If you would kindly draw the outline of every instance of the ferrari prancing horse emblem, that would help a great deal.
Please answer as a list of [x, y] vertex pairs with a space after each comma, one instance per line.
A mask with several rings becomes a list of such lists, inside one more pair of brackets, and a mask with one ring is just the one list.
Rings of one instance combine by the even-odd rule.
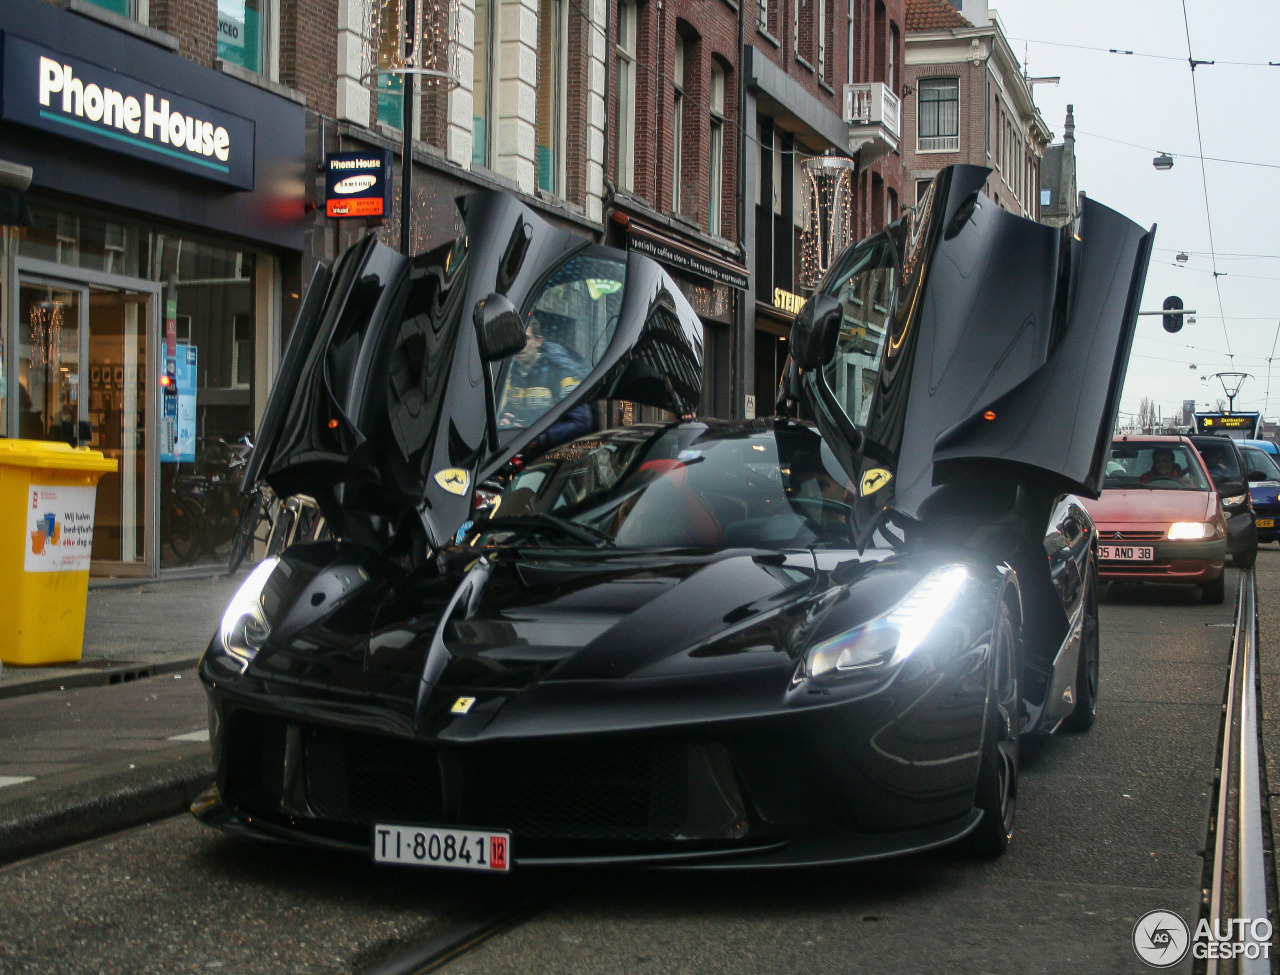
[[433, 477], [442, 489], [460, 496], [466, 493], [469, 482], [469, 474], [467, 470], [456, 468], [449, 468], [437, 472]]
[[860, 495], [865, 497], [878, 491], [890, 482], [892, 478], [891, 472], [883, 468], [873, 468], [863, 473], [860, 485]]

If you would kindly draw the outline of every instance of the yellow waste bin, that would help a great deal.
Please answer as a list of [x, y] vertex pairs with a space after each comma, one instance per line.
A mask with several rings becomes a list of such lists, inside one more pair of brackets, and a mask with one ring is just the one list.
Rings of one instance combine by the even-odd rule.
[[102, 473], [117, 470], [117, 462], [98, 451], [55, 442], [0, 439], [0, 580], [5, 608], [0, 614], [0, 661], [6, 664], [41, 665], [80, 660], [82, 654], [97, 482]]

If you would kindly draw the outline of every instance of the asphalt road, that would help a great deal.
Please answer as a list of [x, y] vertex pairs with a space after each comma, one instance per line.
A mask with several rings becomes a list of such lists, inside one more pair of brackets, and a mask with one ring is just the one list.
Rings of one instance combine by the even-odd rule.
[[[1146, 911], [1161, 908], [1196, 917], [1236, 580], [1232, 571], [1225, 605], [1203, 606], [1192, 589], [1114, 591], [1102, 606], [1103, 672], [1101, 708], [1091, 732], [1054, 738], [1027, 755], [1020, 792], [1018, 834], [1012, 851], [996, 862], [981, 862], [950, 851], [857, 868], [735, 874], [621, 873], [519, 874], [506, 881], [406, 868], [378, 870], [361, 858], [250, 843], [212, 833], [184, 816], [0, 868], [0, 973], [361, 972], [416, 943], [535, 893], [544, 896], [541, 912], [451, 963], [450, 973], [795, 972], [1148, 972], [1129, 947], [1133, 924]], [[1280, 561], [1280, 552], [1264, 551], [1262, 559]]]

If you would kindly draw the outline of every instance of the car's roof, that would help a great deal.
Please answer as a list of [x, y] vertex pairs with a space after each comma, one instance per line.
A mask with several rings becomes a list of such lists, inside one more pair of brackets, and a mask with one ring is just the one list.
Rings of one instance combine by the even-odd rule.
[[1113, 443], [1167, 443], [1171, 444], [1178, 443], [1190, 443], [1189, 437], [1179, 435], [1143, 435], [1123, 435], [1113, 438]]

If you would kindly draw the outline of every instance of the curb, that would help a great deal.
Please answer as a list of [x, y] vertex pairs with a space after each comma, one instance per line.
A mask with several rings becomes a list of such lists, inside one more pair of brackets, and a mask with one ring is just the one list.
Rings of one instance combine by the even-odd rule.
[[209, 744], [202, 741], [146, 754], [133, 762], [121, 762], [90, 770], [81, 769], [6, 788], [0, 806], [0, 866], [186, 811], [191, 801], [214, 782]]
[[[58, 676], [42, 677], [27, 681], [5, 682], [0, 675], [0, 700], [49, 691], [127, 683], [139, 679], [193, 669], [199, 664], [200, 655], [178, 659], [165, 658], [127, 663], [110, 663], [97, 670], [74, 671]], [[17, 671], [11, 667], [9, 672], [12, 677]]]

